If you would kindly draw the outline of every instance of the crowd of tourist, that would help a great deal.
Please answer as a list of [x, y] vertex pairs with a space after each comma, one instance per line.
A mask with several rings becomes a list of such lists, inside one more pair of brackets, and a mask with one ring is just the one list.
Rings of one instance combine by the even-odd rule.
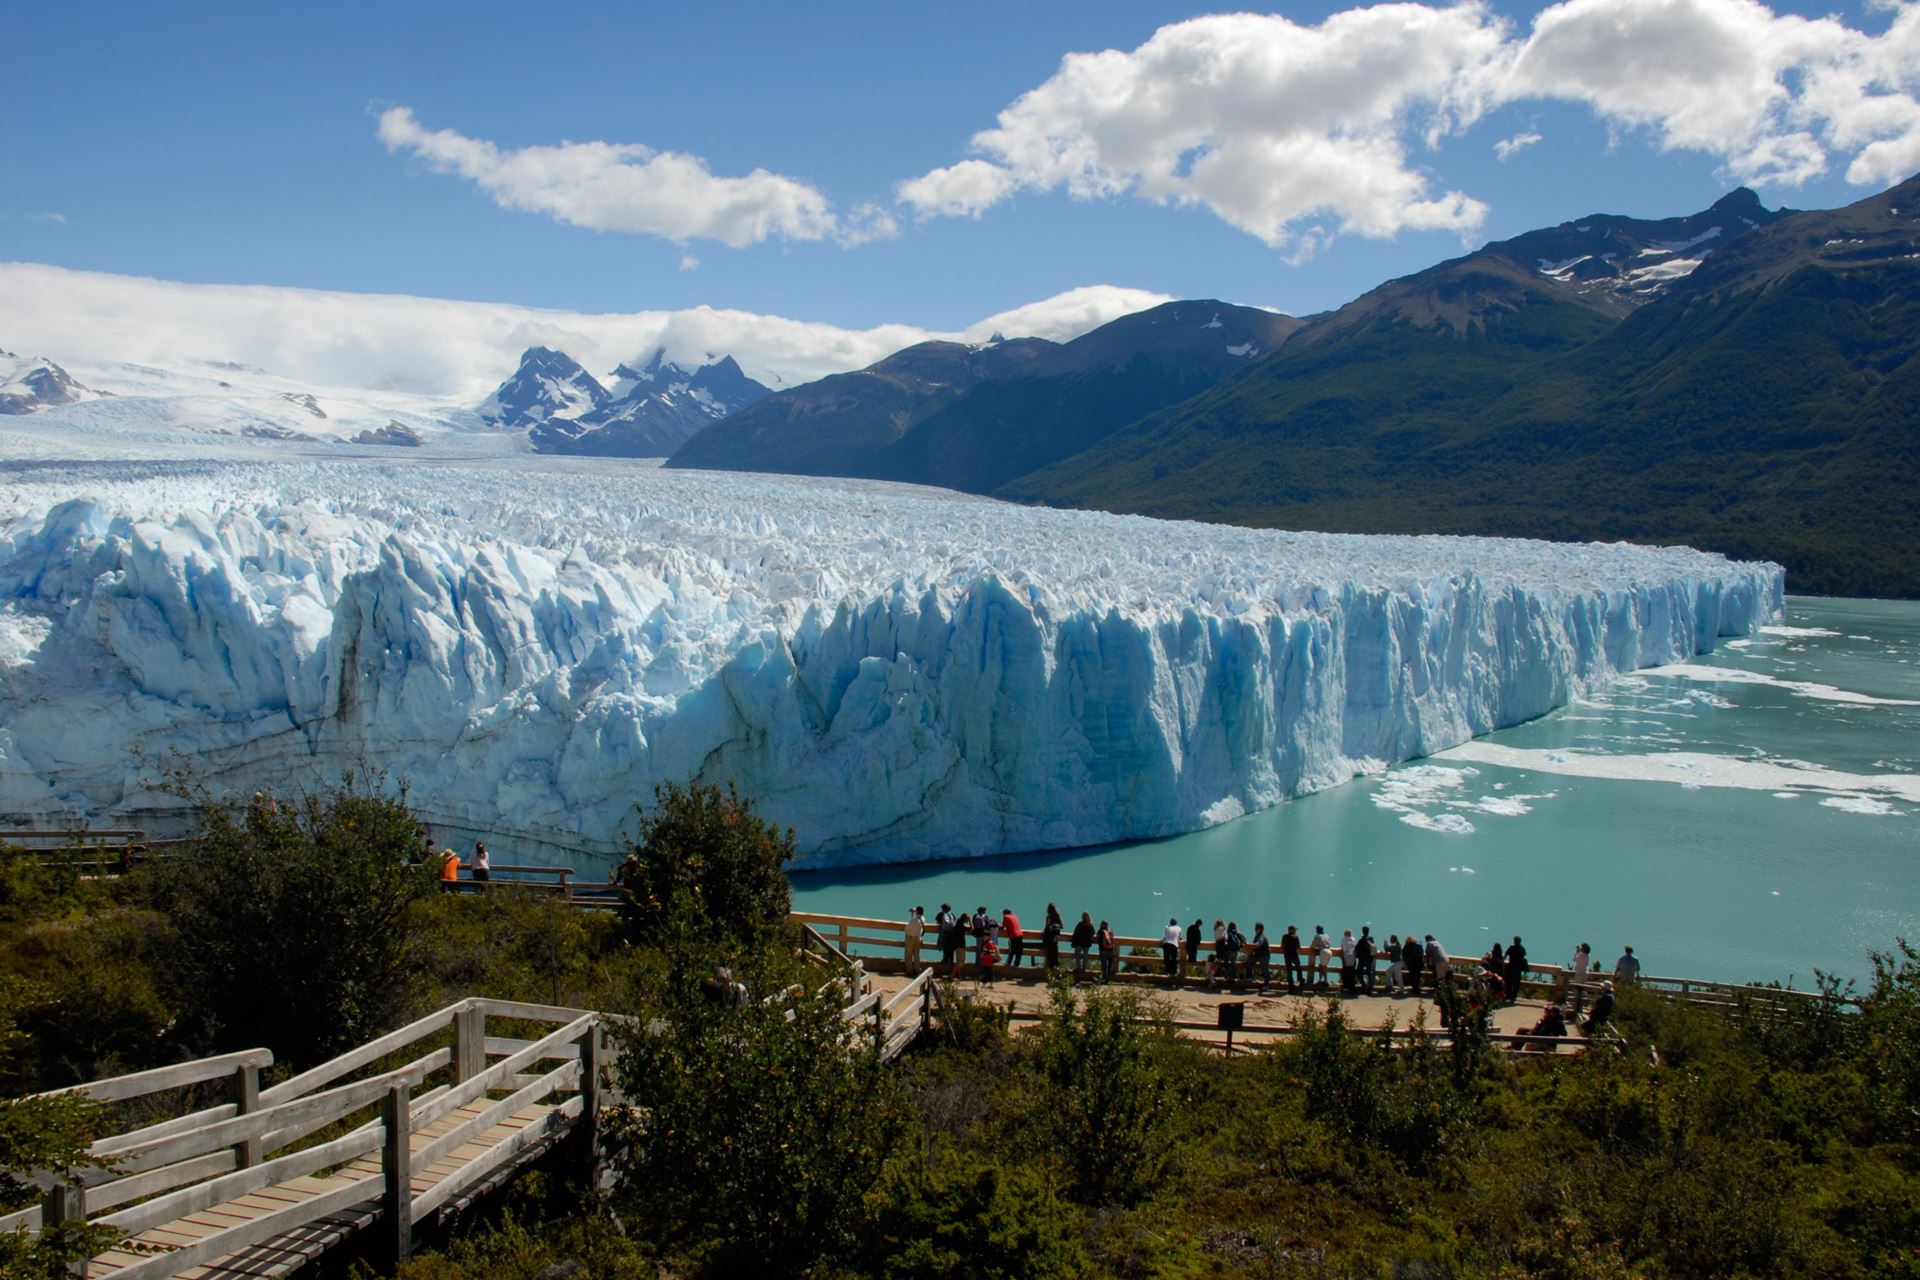
[[[1284, 984], [1285, 992], [1402, 998], [1438, 993], [1460, 978], [1471, 996], [1489, 1006], [1517, 1001], [1530, 956], [1520, 934], [1463, 966], [1433, 934], [1391, 933], [1382, 941], [1368, 925], [1343, 929], [1337, 941], [1322, 924], [1306, 937], [1292, 924], [1274, 940], [1264, 922], [1256, 921], [1249, 937], [1234, 920], [1216, 919], [1209, 933], [1200, 917], [1184, 927], [1171, 917], [1160, 936], [1160, 970], [1169, 986], [1199, 983], [1208, 991], [1250, 990], [1266, 996]], [[943, 902], [930, 924], [921, 905], [911, 908], [905, 925], [905, 957], [909, 973], [935, 963], [946, 976], [957, 976], [970, 948], [980, 984], [993, 987], [1003, 967], [1021, 969], [1028, 954], [1029, 933], [1010, 907], [993, 916], [982, 903], [970, 916]], [[1036, 963], [1049, 971], [1063, 967], [1063, 937], [1075, 981], [1112, 982], [1121, 966], [1120, 942], [1109, 921], [1083, 912], [1070, 928], [1056, 905], [1049, 902], [1038, 938]], [[1573, 1017], [1580, 1018], [1588, 991], [1597, 991], [1584, 1028], [1604, 1025], [1614, 1006], [1614, 983], [1636, 981], [1641, 965], [1628, 945], [1607, 978], [1593, 961], [1591, 944], [1581, 942], [1566, 966]], [[1557, 1037], [1567, 1035], [1566, 1014], [1554, 1002], [1528, 1034]], [[925, 959], [929, 927], [939, 960]]]

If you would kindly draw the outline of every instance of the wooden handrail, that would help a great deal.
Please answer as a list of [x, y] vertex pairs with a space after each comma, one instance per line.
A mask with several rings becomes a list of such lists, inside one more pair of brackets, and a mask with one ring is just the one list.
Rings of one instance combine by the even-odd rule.
[[38, 1095], [42, 1097], [81, 1095], [103, 1102], [115, 1102], [228, 1077], [238, 1068], [251, 1066], [257, 1068], [271, 1066], [274, 1060], [270, 1050], [258, 1048], [66, 1087]]

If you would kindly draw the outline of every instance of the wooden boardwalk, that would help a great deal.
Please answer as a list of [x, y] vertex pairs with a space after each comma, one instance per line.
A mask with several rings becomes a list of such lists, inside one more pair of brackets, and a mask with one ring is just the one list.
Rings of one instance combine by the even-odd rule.
[[[66, 1091], [150, 1113], [165, 1100], [200, 1108], [97, 1140], [90, 1153], [112, 1162], [106, 1170], [51, 1171], [35, 1180], [48, 1193], [42, 1206], [0, 1219], [0, 1230], [38, 1230], [45, 1221], [78, 1219], [124, 1233], [120, 1243], [87, 1263], [86, 1276], [131, 1280], [284, 1276], [343, 1244], [389, 1260], [409, 1256], [414, 1230], [471, 1204], [571, 1136], [592, 1147], [603, 1103], [611, 1098], [607, 1030], [614, 1018], [596, 1011], [469, 998], [264, 1090], [260, 1073], [273, 1065], [267, 1050], [252, 1050], [82, 1085]], [[885, 1058], [896, 1057], [929, 1025], [936, 996], [930, 976], [893, 993], [880, 990], [860, 966], [814, 936], [808, 947], [828, 973], [820, 992], [837, 992], [850, 1032], [871, 1033]], [[209, 1089], [226, 1099], [207, 1107]]]

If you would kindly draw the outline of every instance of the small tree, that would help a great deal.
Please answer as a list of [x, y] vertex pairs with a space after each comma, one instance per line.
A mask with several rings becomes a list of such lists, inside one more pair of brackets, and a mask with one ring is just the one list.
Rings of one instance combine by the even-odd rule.
[[[31, 1205], [42, 1194], [28, 1179], [37, 1172], [100, 1168], [103, 1162], [88, 1154], [100, 1105], [83, 1096], [70, 1096], [0, 1099], [0, 1216]], [[0, 1277], [67, 1277], [75, 1264], [105, 1249], [121, 1237], [121, 1232], [77, 1223], [55, 1224], [37, 1234], [0, 1231]], [[0, 974], [0, 1070], [11, 1070], [13, 1057], [26, 1039], [13, 1025], [12, 1011], [19, 1007], [20, 980]]]
[[1038, 1061], [1046, 1079], [1040, 1119], [1054, 1146], [1064, 1154], [1075, 1197], [1086, 1204], [1131, 1203], [1149, 1192], [1164, 1165], [1168, 1144], [1161, 1139], [1181, 1095], [1170, 1060], [1175, 1048], [1168, 1033], [1140, 1020], [1148, 1005], [1137, 993], [1120, 991], [1093, 993], [1077, 998], [1069, 984], [1057, 983], [1052, 990], [1052, 1009], [1041, 1038]]
[[667, 783], [656, 789], [655, 810], [642, 816], [640, 835], [621, 868], [620, 879], [625, 893], [624, 916], [631, 937], [656, 939], [670, 924], [677, 930], [699, 930], [704, 937], [746, 940], [783, 921], [791, 905], [791, 890], [783, 868], [797, 852], [792, 830], [781, 831], [753, 814], [751, 801], [742, 799], [732, 786]]
[[625, 1121], [610, 1126], [610, 1154], [622, 1177], [626, 1207], [708, 1275], [804, 1276], [850, 1251], [868, 1217], [867, 1197], [903, 1130], [905, 1108], [868, 1029], [849, 1027], [842, 1017], [844, 994], [836, 985], [762, 1002], [763, 993], [812, 970], [795, 971], [776, 954], [747, 960], [739, 973], [751, 995], [736, 1002], [714, 1003], [683, 983], [668, 987], [622, 1032], [619, 1070], [624, 1094], [634, 1109]]
[[416, 935], [411, 907], [434, 889], [433, 869], [409, 863], [417, 850], [416, 821], [402, 802], [349, 775], [335, 792], [288, 801], [257, 794], [240, 818], [203, 803], [204, 834], [166, 870], [161, 891], [175, 934], [187, 1005], [214, 1049], [268, 1046], [282, 1061], [317, 1062], [394, 1024], [405, 1011]]

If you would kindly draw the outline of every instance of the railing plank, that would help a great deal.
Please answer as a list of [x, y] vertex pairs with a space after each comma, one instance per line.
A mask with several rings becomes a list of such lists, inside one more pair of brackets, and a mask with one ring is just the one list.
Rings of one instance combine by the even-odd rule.
[[[489, 1056], [506, 1056], [527, 1048], [534, 1042], [530, 1040], [514, 1038], [489, 1036], [485, 1038], [486, 1052]], [[547, 1060], [570, 1059], [578, 1055], [570, 1050], [560, 1049], [547, 1054]]]
[[229, 1103], [195, 1112], [170, 1120], [143, 1127], [124, 1134], [101, 1139], [93, 1143], [89, 1149], [90, 1154], [101, 1156], [108, 1155], [175, 1134], [188, 1131], [209, 1123], [230, 1118], [238, 1113], [236, 1105]]
[[547, 1052], [559, 1045], [569, 1044], [594, 1025], [598, 1015], [587, 1014], [489, 1068], [482, 1074], [451, 1089], [429, 1104], [414, 1106], [413, 1122], [416, 1128], [423, 1128], [443, 1116], [486, 1094], [526, 1068], [542, 1060]]
[[216, 1151], [209, 1154], [124, 1177], [89, 1188], [89, 1210], [107, 1209], [209, 1177], [228, 1172], [236, 1167], [235, 1153], [229, 1151]]
[[418, 1079], [418, 1068], [411, 1064], [388, 1073], [215, 1123], [121, 1152], [118, 1167], [137, 1173], [221, 1148], [259, 1139], [275, 1131], [318, 1120], [329, 1123], [379, 1099], [395, 1081]]
[[436, 1137], [412, 1155], [412, 1169], [423, 1172], [437, 1161], [505, 1119], [552, 1093], [577, 1084], [581, 1072], [577, 1048], [572, 1060], [521, 1087], [507, 1098], [491, 1104], [484, 1110], [462, 1122], [446, 1133]]
[[478, 1004], [491, 1016], [537, 1021], [563, 1023], [575, 1021], [594, 1012], [590, 1010], [506, 1000], [484, 997], [478, 999]]
[[[322, 1117], [272, 1132], [265, 1136], [265, 1148], [268, 1153], [283, 1148], [335, 1122], [338, 1117]], [[441, 1048], [401, 1066], [385, 1074], [390, 1078], [399, 1073], [415, 1073], [421, 1079], [449, 1065], [452, 1054], [451, 1048]]]
[[484, 1154], [463, 1166], [455, 1173], [435, 1184], [414, 1201], [414, 1212], [416, 1219], [432, 1212], [467, 1188], [479, 1182], [496, 1168], [545, 1138], [562, 1124], [578, 1118], [583, 1108], [582, 1098], [576, 1097], [546, 1113], [538, 1120], [520, 1129]]
[[81, 1095], [103, 1102], [122, 1101], [162, 1091], [229, 1077], [236, 1068], [244, 1066], [266, 1067], [272, 1065], [273, 1057], [270, 1050], [258, 1048], [66, 1087], [38, 1095], [42, 1097]]
[[381, 1179], [368, 1178], [321, 1194], [261, 1217], [209, 1235], [187, 1246], [159, 1254], [112, 1273], [116, 1280], [154, 1280], [170, 1276], [276, 1237], [295, 1228], [349, 1209], [380, 1194]]
[[[383, 1131], [376, 1123], [341, 1138], [155, 1198], [128, 1209], [97, 1219], [95, 1224], [119, 1228], [133, 1235], [202, 1210], [222, 1202], [350, 1160], [379, 1148]], [[369, 1196], [379, 1193], [377, 1179]]]
[[368, 1065], [394, 1051], [450, 1025], [453, 1016], [469, 1003], [462, 1001], [421, 1018], [410, 1024], [261, 1092], [262, 1105], [271, 1105], [308, 1093], [315, 1088]]

